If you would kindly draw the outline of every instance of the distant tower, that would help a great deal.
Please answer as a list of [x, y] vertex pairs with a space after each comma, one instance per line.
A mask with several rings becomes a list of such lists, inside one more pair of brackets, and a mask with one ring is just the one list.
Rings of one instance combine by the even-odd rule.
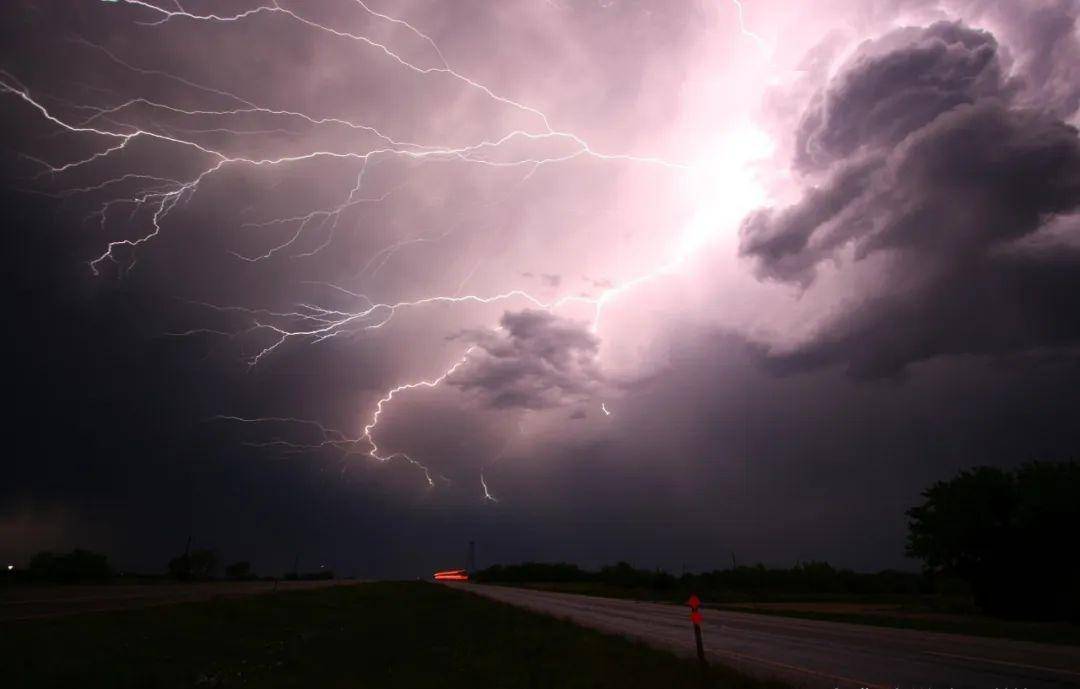
[[475, 552], [475, 544], [474, 540], [469, 542], [468, 558], [467, 571], [471, 574], [475, 571], [476, 567]]

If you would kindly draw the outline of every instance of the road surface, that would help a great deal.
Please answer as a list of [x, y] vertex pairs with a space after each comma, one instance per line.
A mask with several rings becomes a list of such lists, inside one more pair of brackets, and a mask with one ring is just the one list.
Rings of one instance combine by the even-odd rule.
[[194, 583], [140, 584], [125, 585], [13, 587], [0, 590], [0, 623], [64, 616], [78, 613], [99, 612], [223, 598], [229, 598], [277, 591], [290, 591], [341, 585], [346, 582], [332, 580], [314, 581], [282, 581], [277, 583], [270, 581]]
[[[859, 687], [883, 689], [922, 687], [937, 689], [1043, 689], [1080, 686], [1080, 647], [1073, 647], [977, 637], [704, 609], [703, 635], [708, 658], [756, 676], [776, 678], [801, 687]], [[629, 637], [685, 654], [694, 654], [693, 634], [687, 607], [486, 585], [448, 584], [493, 599], [574, 621], [584, 626]]]

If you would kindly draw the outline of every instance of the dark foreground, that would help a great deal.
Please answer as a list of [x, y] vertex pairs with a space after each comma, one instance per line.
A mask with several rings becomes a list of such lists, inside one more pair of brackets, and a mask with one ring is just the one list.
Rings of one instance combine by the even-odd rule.
[[[708, 657], [757, 676], [778, 678], [798, 686], [831, 688], [836, 687], [890, 688], [943, 687], [954, 689], [1040, 689], [1080, 687], [1080, 648], [1076, 647], [780, 617], [706, 609], [703, 627]], [[485, 596], [574, 621], [601, 630], [643, 640], [657, 646], [687, 653], [692, 648], [687, 608], [675, 605], [622, 600], [517, 588], [473, 584], [457, 586]]]
[[94, 612], [122, 610], [180, 603], [240, 597], [266, 593], [308, 590], [343, 584], [332, 580], [313, 581], [247, 581], [238, 582], [130, 584], [8, 587], [0, 590], [0, 623], [22, 621]]
[[[441, 586], [422, 583], [373, 583], [367, 584], [89, 614], [4, 622], [0, 656], [4, 687], [370, 687], [374, 688], [471, 687], [701, 687], [697, 664], [653, 648]], [[708, 685], [732, 688], [767, 686], [714, 666]]]

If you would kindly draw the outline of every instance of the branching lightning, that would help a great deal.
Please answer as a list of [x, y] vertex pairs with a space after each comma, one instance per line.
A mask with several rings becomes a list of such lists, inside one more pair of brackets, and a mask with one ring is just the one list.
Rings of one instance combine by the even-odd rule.
[[768, 55], [769, 49], [764, 39], [759, 35], [747, 28], [745, 21], [744, 7], [741, 0], [731, 0], [737, 10], [739, 27], [742, 34], [755, 42], [764, 55]]
[[481, 471], [480, 477], [480, 481], [483, 492], [483, 495], [486, 500], [496, 503], [500, 501], [491, 493], [487, 484], [484, 477], [483, 473]]
[[[404, 29], [430, 47], [434, 64], [415, 64], [386, 44], [359, 33], [324, 24], [275, 1], [233, 14], [195, 13], [176, 0], [167, 7], [145, 0], [102, 0], [108, 4], [126, 6], [139, 15], [135, 22], [148, 31], [172, 22], [232, 24], [272, 15], [335, 40], [350, 41], [418, 77], [448, 80], [536, 121], [535, 129], [513, 129], [460, 146], [403, 140], [364, 122], [259, 103], [255, 99], [165, 71], [145, 68], [83, 38], [74, 43], [100, 53], [120, 68], [145, 77], [158, 78], [229, 104], [217, 107], [191, 108], [149, 97], [117, 98], [103, 104], [75, 103], [31, 90], [12, 73], [0, 70], [0, 94], [16, 99], [58, 131], [101, 143], [94, 152], [67, 160], [46, 161], [26, 155], [42, 168], [36, 179], [59, 180], [117, 158], [137, 142], [151, 142], [165, 153], [184, 150], [204, 162], [191, 176], [166, 177], [129, 171], [82, 186], [70, 186], [56, 195], [65, 198], [129, 189], [103, 201], [86, 217], [104, 227], [119, 209], [148, 214], [148, 226], [137, 237], [110, 241], [88, 263], [95, 276], [109, 262], [122, 274], [134, 268], [138, 252], [160, 236], [171, 213], [196, 194], [207, 179], [230, 167], [266, 168], [319, 160], [355, 162], [355, 181], [338, 203], [297, 214], [242, 224], [252, 231], [275, 226], [291, 227], [286, 239], [255, 253], [232, 252], [237, 261], [257, 263], [285, 256], [298, 260], [319, 254], [332, 244], [344, 213], [355, 206], [385, 203], [398, 189], [375, 195], [363, 192], [369, 165], [380, 159], [400, 159], [418, 163], [450, 161], [495, 169], [526, 169], [525, 181], [541, 167], [586, 158], [610, 163], [652, 165], [677, 172], [691, 170], [690, 165], [657, 157], [598, 151], [576, 133], [554, 127], [548, 113], [500, 93], [451, 66], [435, 39], [405, 20], [372, 10], [363, 0], [354, 0], [356, 7], [374, 20]], [[563, 296], [545, 301], [519, 288], [493, 294], [459, 294], [472, 275], [467, 275], [454, 294], [378, 303], [362, 293], [330, 282], [309, 283], [359, 301], [359, 307], [347, 311], [306, 303], [281, 311], [199, 302], [198, 308], [241, 318], [244, 324], [232, 329], [196, 328], [170, 334], [178, 336], [209, 335], [233, 338], [248, 334], [265, 338], [265, 343], [247, 357], [248, 366], [257, 366], [289, 341], [312, 343], [385, 327], [399, 312], [437, 304], [489, 304], [515, 301], [549, 311], [575, 302], [592, 308], [592, 331], [598, 331], [604, 307], [626, 293], [676, 269], [686, 256], [679, 254], [642, 275], [605, 289], [597, 296]], [[308, 443], [277, 437], [250, 444], [291, 453], [330, 448], [349, 455], [363, 455], [380, 462], [402, 460], [422, 470], [429, 486], [436, 486], [432, 470], [406, 453], [381, 449], [375, 435], [386, 409], [404, 392], [438, 387], [466, 363], [475, 347], [469, 347], [452, 363], [432, 378], [396, 385], [379, 398], [358, 437], [311, 420], [288, 417], [246, 418], [222, 415], [215, 420], [314, 433], [316, 438]], [[339, 129], [367, 138], [368, 147], [321, 149], [265, 157], [240, 155], [206, 141], [206, 134], [226, 134], [234, 137], [283, 130], [286, 123], [317, 129]], [[401, 240], [376, 253], [356, 272], [358, 277], [373, 275], [397, 253], [414, 244], [439, 240], [445, 235]], [[738, 11], [740, 30], [764, 49], [764, 41], [745, 27], [741, 1], [732, 0]], [[275, 124], [247, 130], [238, 123], [255, 115]], [[322, 238], [314, 248], [300, 250], [300, 240], [315, 232]], [[481, 473], [484, 499], [497, 503]], [[178, 119], [183, 125], [158, 123], [155, 117]], [[153, 126], [139, 125], [137, 115], [152, 118]], [[600, 404], [604, 416], [611, 416], [605, 402]]]

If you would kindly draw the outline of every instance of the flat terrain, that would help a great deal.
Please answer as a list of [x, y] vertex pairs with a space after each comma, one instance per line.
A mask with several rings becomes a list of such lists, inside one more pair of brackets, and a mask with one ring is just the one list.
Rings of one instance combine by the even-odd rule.
[[[422, 689], [429, 687], [592, 688], [701, 687], [701, 675], [696, 663], [648, 646], [434, 584], [407, 582], [366, 584], [243, 596], [198, 602], [3, 622], [0, 651], [3, 685], [24, 688], [49, 687], [170, 688], [177, 687], [264, 687]], [[751, 689], [775, 687], [714, 666], [704, 686]]]
[[152, 606], [246, 596], [265, 593], [307, 590], [343, 584], [332, 580], [315, 581], [179, 583], [112, 585], [36, 586], [0, 588], [0, 623], [63, 616], [82, 613], [142, 608]]
[[[757, 676], [778, 678], [801, 687], [940, 687], [989, 689], [1007, 687], [1042, 689], [1080, 686], [1080, 648], [1029, 642], [791, 618], [722, 610], [705, 610], [703, 631], [708, 657]], [[486, 585], [467, 584], [455, 586], [499, 600], [685, 653], [692, 653], [693, 639], [687, 608], [682, 606]]]

